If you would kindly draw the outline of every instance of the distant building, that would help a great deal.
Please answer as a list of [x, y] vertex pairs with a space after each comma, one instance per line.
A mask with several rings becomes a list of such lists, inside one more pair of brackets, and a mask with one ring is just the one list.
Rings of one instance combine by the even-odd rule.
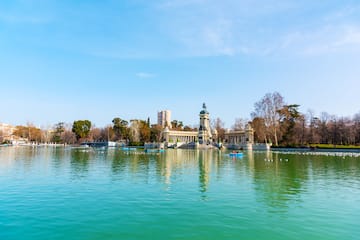
[[229, 131], [225, 133], [225, 146], [230, 149], [247, 149], [249, 150], [253, 148], [254, 140], [254, 131], [250, 124], [245, 125], [245, 130], [237, 130]]
[[163, 126], [161, 127], [165, 128], [167, 127], [171, 129], [171, 111], [167, 110], [163, 110], [163, 111], [158, 112], [158, 125]]
[[170, 130], [167, 125], [162, 133], [162, 137], [165, 142], [168, 146], [173, 145], [177, 146], [177, 147], [191, 143], [195, 143], [197, 142], [200, 144], [209, 145], [213, 143], [217, 136], [216, 130], [212, 131], [211, 132], [209, 113], [207, 110], [205, 103], [204, 102], [203, 107], [199, 115], [200, 119], [199, 130], [197, 131], [176, 131]]
[[180, 145], [189, 143], [194, 142], [196, 142], [198, 139], [198, 132], [194, 131], [179, 131], [169, 130], [169, 128], [167, 127], [163, 130], [162, 134], [163, 140], [164, 141], [169, 145], [167, 146], [174, 144]]
[[213, 146], [222, 146], [229, 149], [260, 150], [270, 150], [270, 144], [254, 144], [254, 131], [250, 124], [246, 125], [244, 130], [239, 130], [229, 131], [225, 133], [225, 138], [223, 143], [218, 143], [217, 140], [218, 134], [216, 129], [211, 130], [210, 121], [210, 115], [204, 102], [202, 109], [199, 114], [199, 127], [198, 131], [175, 131], [166, 126], [162, 133], [162, 139], [165, 143], [165, 146], [172, 147], [194, 147], [207, 148]]

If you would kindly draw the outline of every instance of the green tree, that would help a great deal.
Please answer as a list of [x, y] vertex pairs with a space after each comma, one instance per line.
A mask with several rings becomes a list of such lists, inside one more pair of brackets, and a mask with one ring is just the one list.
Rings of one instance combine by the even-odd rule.
[[113, 126], [113, 130], [118, 140], [127, 139], [129, 138], [129, 134], [128, 121], [124, 120], [120, 118], [115, 118], [112, 120]]
[[152, 125], [150, 129], [150, 141], [153, 142], [159, 142], [161, 137], [162, 126], [160, 125]]
[[171, 125], [173, 130], [182, 130], [183, 126], [184, 126], [182, 121], [174, 120], [172, 122], [171, 120]]
[[65, 125], [64, 127], [65, 123], [64, 122], [60, 122], [56, 124], [55, 123], [54, 129], [54, 133], [52, 137], [52, 141], [56, 143], [58, 143], [62, 142], [62, 138], [61, 137], [63, 133], [64, 131], [65, 133]]
[[192, 126], [187, 125], [183, 127], [183, 131], [197, 131], [197, 129], [195, 128], [190, 127]]
[[293, 138], [295, 133], [295, 127], [297, 123], [297, 120], [302, 116], [299, 112], [298, 109], [300, 105], [294, 104], [290, 105], [286, 105], [279, 109], [278, 112], [280, 116], [280, 127], [282, 135], [282, 143], [285, 145], [294, 144]]
[[89, 134], [91, 129], [91, 121], [87, 120], [78, 120], [73, 122], [72, 132], [76, 135], [76, 139], [79, 141], [81, 139], [88, 137]]
[[151, 131], [149, 125], [148, 127], [148, 122], [146, 121], [141, 120], [140, 123], [139, 130], [140, 138], [140, 142], [143, 143], [148, 142], [150, 141]]
[[254, 141], [260, 143], [268, 142], [267, 139], [267, 130], [266, 128], [264, 119], [259, 117], [255, 117], [251, 122], [251, 126], [253, 127], [254, 131]]

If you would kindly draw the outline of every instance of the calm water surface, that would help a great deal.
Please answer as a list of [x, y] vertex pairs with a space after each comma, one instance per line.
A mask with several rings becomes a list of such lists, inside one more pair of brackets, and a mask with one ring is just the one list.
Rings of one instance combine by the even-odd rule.
[[225, 152], [193, 150], [169, 150], [161, 154], [128, 153], [117, 149], [101, 150], [91, 149], [11, 147], [1, 147], [0, 152], [0, 239], [182, 239], [356, 239], [360, 239], [360, 157], [322, 156], [257, 152], [245, 152], [243, 158], [230, 158]]

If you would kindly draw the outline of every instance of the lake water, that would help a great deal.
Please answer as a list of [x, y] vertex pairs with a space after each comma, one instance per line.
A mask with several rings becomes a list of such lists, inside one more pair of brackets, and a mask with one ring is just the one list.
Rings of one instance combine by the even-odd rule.
[[263, 152], [245, 152], [243, 158], [230, 158], [225, 152], [194, 150], [169, 150], [160, 154], [144, 154], [140, 151], [136, 152], [126, 152], [116, 149], [103, 150], [41, 147], [1, 147], [0, 152], [0, 239], [204, 239], [360, 239], [360, 156], [310, 155]]

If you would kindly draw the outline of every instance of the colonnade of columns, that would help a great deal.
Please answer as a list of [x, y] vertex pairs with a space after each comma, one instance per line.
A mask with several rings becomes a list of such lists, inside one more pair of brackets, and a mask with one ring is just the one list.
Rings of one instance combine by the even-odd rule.
[[246, 138], [245, 134], [243, 135], [227, 136], [227, 142], [231, 144], [245, 144], [246, 142]]
[[194, 142], [198, 139], [197, 138], [196, 136], [183, 136], [173, 135], [169, 135], [169, 140], [167, 141], [172, 142], [184, 142], [188, 143], [190, 142]]

